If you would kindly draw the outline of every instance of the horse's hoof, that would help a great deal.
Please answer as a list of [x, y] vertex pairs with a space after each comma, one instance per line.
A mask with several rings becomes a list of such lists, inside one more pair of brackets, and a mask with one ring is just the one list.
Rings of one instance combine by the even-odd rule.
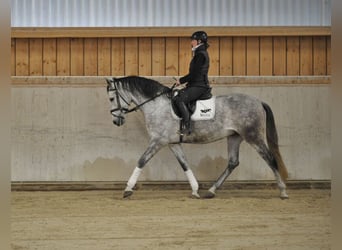
[[211, 199], [215, 197], [215, 193], [214, 193], [210, 191], [208, 191], [204, 196], [203, 198], [207, 199]]
[[289, 197], [285, 191], [282, 191], [280, 195], [280, 197], [282, 200], [287, 199], [289, 199]]
[[123, 198], [126, 199], [130, 197], [133, 193], [133, 191], [125, 191], [123, 195]]
[[196, 192], [195, 192], [191, 194], [190, 198], [195, 199], [200, 199], [201, 198], [199, 194]]

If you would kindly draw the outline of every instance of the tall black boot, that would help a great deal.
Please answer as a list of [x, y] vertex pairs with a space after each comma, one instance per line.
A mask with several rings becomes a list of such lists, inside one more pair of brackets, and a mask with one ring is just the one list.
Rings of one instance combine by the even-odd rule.
[[182, 124], [183, 124], [182, 128], [180, 132], [182, 134], [190, 135], [192, 131], [191, 130], [190, 114], [188, 109], [184, 103], [185, 102], [180, 102], [176, 103], [178, 104], [177, 106], [182, 116]]

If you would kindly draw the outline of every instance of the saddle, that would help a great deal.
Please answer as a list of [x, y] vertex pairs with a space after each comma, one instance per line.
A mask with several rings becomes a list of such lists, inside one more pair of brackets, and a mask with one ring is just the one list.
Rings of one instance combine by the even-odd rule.
[[[190, 102], [187, 106], [188, 109], [191, 117], [191, 120], [195, 121], [198, 120], [208, 120], [213, 118], [215, 113], [215, 96], [213, 97], [211, 93], [211, 89], [208, 89], [205, 93], [201, 95], [199, 99], [193, 102]], [[175, 119], [180, 119], [181, 115], [173, 102], [171, 102], [172, 104], [172, 113]], [[171, 94], [174, 96], [176, 93]]]

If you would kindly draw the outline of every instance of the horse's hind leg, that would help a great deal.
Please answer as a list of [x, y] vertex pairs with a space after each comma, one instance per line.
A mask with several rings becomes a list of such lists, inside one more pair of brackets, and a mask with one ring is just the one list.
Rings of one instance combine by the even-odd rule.
[[266, 162], [269, 165], [273, 172], [275, 176], [279, 190], [280, 190], [280, 198], [283, 199], [287, 199], [288, 197], [287, 193], [286, 192], [286, 186], [281, 177], [278, 170], [277, 165], [275, 158], [271, 152], [267, 147], [265, 143], [262, 139], [258, 140], [257, 141], [257, 142], [250, 143], [256, 150], [259, 154]]
[[239, 151], [240, 145], [243, 139], [242, 139], [240, 135], [236, 134], [235, 134], [233, 135], [232, 135], [227, 138], [228, 150], [228, 165], [226, 169], [224, 171], [219, 177], [213, 185], [208, 191], [204, 198], [214, 198], [216, 189], [217, 189], [222, 186], [222, 185], [226, 179], [233, 171], [239, 164]]
[[200, 198], [199, 194], [198, 193], [199, 186], [197, 181], [194, 175], [193, 174], [192, 170], [191, 170], [187, 161], [184, 153], [180, 144], [170, 144], [169, 146], [171, 150], [174, 154], [181, 166], [184, 171], [187, 178], [191, 186], [192, 190], [192, 197], [195, 198]]

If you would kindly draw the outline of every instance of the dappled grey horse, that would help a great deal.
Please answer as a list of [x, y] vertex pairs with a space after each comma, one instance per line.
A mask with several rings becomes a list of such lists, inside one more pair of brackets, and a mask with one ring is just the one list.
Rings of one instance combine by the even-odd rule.
[[[189, 135], [184, 135], [182, 143], [208, 143], [227, 138], [228, 150], [228, 166], [208, 191], [204, 198], [213, 198], [217, 189], [222, 185], [225, 180], [239, 164], [239, 152], [240, 144], [244, 140], [253, 147], [266, 162], [274, 173], [280, 192], [280, 198], [287, 198], [285, 181], [287, 177], [287, 171], [279, 151], [278, 142], [278, 137], [273, 115], [270, 107], [265, 103], [253, 97], [243, 94], [230, 94], [215, 97], [215, 117], [208, 121], [193, 121], [193, 132]], [[179, 121], [173, 117], [171, 110], [171, 88], [165, 86], [154, 80], [136, 76], [106, 79], [107, 83], [107, 90], [111, 104], [111, 112], [114, 124], [120, 126], [124, 124], [126, 114], [139, 109], [143, 112], [150, 141], [146, 150], [140, 158], [133, 172], [128, 181], [123, 197], [127, 198], [133, 194], [133, 189], [144, 166], [162, 147], [168, 145], [183, 169], [192, 189], [192, 197], [200, 198], [198, 193], [199, 185], [187, 161], [182, 149], [178, 132], [179, 126]], [[133, 103], [135, 107], [129, 107]]]

